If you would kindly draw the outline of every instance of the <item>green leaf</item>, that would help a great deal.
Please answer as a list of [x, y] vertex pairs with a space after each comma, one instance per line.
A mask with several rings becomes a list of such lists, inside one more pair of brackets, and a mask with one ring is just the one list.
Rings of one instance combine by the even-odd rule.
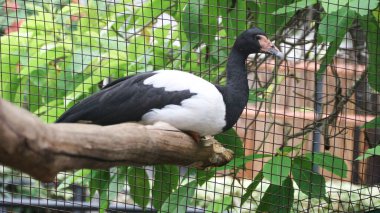
[[135, 203], [139, 205], [140, 207], [145, 208], [149, 201], [150, 186], [149, 179], [149, 178], [144, 168], [136, 167], [130, 167], [128, 168], [127, 179], [128, 183], [130, 187], [130, 194]]
[[241, 202], [241, 206], [248, 200], [257, 187], [262, 181], [264, 177], [262, 171], [260, 171], [256, 176], [253, 181], [247, 188], [245, 193], [242, 197]]
[[252, 155], [237, 157], [233, 158], [229, 163], [224, 166], [220, 167], [218, 167], [218, 170], [233, 169], [237, 168], [238, 169], [242, 169], [246, 168], [244, 167], [246, 163], [254, 160], [268, 157], [272, 157], [272, 155], [268, 154], [250, 154]]
[[225, 211], [229, 208], [231, 208], [233, 199], [232, 198], [232, 197], [228, 195], [224, 195], [221, 202], [214, 201], [212, 205], [209, 205], [205, 212], [217, 213], [221, 213]]
[[276, 152], [283, 155], [289, 155], [287, 154], [292, 153], [296, 148], [297, 150], [297, 147], [289, 146], [284, 146], [279, 148], [278, 148]]
[[369, 14], [366, 19], [361, 19], [361, 26], [365, 26], [363, 28], [367, 35], [367, 42], [369, 58], [368, 61], [368, 82], [371, 87], [372, 88], [378, 92], [380, 92], [380, 68], [379, 70], [380, 64], [380, 36], [379, 38], [380, 25], [378, 21], [374, 15], [373, 14]]
[[104, 171], [103, 169], [103, 171], [101, 174], [101, 180], [99, 188], [99, 204], [100, 204], [99, 208], [99, 212], [102, 213], [106, 212], [109, 206], [109, 202], [110, 200], [108, 194], [109, 190], [110, 178], [110, 172], [108, 171]]
[[[133, 31], [137, 32], [146, 27], [150, 24], [159, 16], [165, 12], [171, 5], [171, 1], [167, 0], [152, 0], [150, 1], [145, 1], [142, 5], [134, 4], [129, 5], [130, 11], [129, 11], [122, 15], [117, 18], [114, 24], [110, 26], [116, 30], [119, 30], [123, 26], [125, 26], [125, 30], [126, 31], [133, 29]], [[133, 13], [132, 15], [129, 13]]]
[[184, 6], [183, 12], [181, 16], [181, 26], [183, 29], [186, 35], [189, 45], [193, 48], [197, 47], [201, 42], [202, 28], [202, 15], [201, 17], [202, 9], [204, 4], [204, 0], [189, 0], [185, 7]]
[[[16, 91], [19, 84], [21, 83], [19, 73], [20, 55], [27, 51], [26, 47], [28, 42], [26, 38], [19, 36], [15, 35], [5, 36], [0, 37], [0, 53], [1, 51], [0, 60], [0, 68], [1, 72], [0, 81], [0, 96], [4, 99], [8, 101], [13, 101], [15, 96], [14, 91]], [[17, 103], [20, 104], [20, 102]]]
[[[133, 24], [134, 27], [139, 26], [146, 26], [151, 23], [159, 16], [164, 13], [167, 9], [171, 7], [171, 1], [169, 0], [153, 0], [151, 1], [147, 1], [141, 6], [137, 6], [138, 10], [136, 12], [136, 9], [134, 15], [136, 18], [136, 20]], [[135, 5], [137, 4], [132, 4]]]
[[100, 186], [101, 170], [91, 170], [90, 174], [89, 189], [90, 193], [88, 199], [87, 197], [87, 201], [91, 201], [95, 194], [98, 189], [99, 191]]
[[322, 37], [322, 41], [327, 43], [330, 42], [335, 41], [341, 38], [343, 38], [346, 33], [351, 25], [353, 20], [353, 17], [356, 15], [347, 7], [342, 7], [337, 11], [335, 12], [330, 14], [326, 14], [323, 18], [319, 26], [318, 34]]
[[116, 197], [117, 199], [117, 194], [121, 192], [126, 186], [127, 172], [128, 167], [126, 166], [121, 166], [116, 168], [116, 173], [112, 173], [109, 185], [109, 192], [108, 199], [111, 201], [115, 200]]
[[26, 23], [22, 26], [25, 28], [30, 32], [40, 33], [47, 32], [57, 32], [61, 29], [60, 25], [55, 23], [53, 18], [53, 14], [48, 12], [39, 12], [34, 16], [30, 16], [26, 19]]
[[222, 133], [221, 133], [215, 136], [214, 138], [219, 142], [223, 144], [225, 148], [232, 150], [234, 152], [234, 156], [235, 158], [244, 156], [244, 150], [243, 143], [240, 137], [237, 133], [233, 128], [232, 128]]
[[[91, 200], [94, 196], [97, 190], [99, 193], [100, 196], [103, 189], [104, 190], [105, 185], [106, 185], [108, 189], [109, 179], [109, 175], [110, 175], [108, 170], [102, 170], [99, 169], [95, 170], [91, 170], [90, 174], [91, 178], [90, 177], [89, 185], [90, 195], [88, 201], [92, 201]], [[100, 202], [102, 202], [101, 199]]]
[[204, 41], [207, 45], [211, 45], [215, 41], [215, 37], [218, 29], [218, 10], [216, 9], [218, 6], [218, 2], [214, 0], [205, 0], [205, 4], [203, 5], [202, 10], [200, 15], [201, 19], [202, 33], [201, 32], [203, 43]]
[[282, 1], [274, 0], [262, 0], [264, 1], [259, 1], [261, 2], [259, 11], [257, 19], [257, 26], [265, 31], [269, 36], [273, 36], [276, 32], [277, 29], [281, 29], [285, 24], [287, 20], [291, 18], [291, 16], [289, 15], [279, 14], [273, 15], [273, 11], [274, 12], [287, 5], [294, 2], [292, 1], [294, 0], [286, 0]]
[[380, 155], [380, 145], [376, 146], [375, 148], [367, 149], [367, 151], [363, 154], [365, 155], [362, 155], [356, 158], [355, 160], [363, 160], [368, 158], [369, 157], [376, 155]]
[[335, 56], [338, 49], [345, 35], [352, 24], [353, 20], [355, 17], [355, 13], [346, 7], [342, 7], [342, 8], [335, 12], [331, 14], [327, 14], [322, 20], [319, 26], [318, 34], [323, 38], [318, 42], [330, 42], [330, 44], [325, 55], [322, 60], [321, 65], [317, 73], [319, 77], [326, 71], [327, 67], [332, 61]]
[[273, 13], [274, 15], [277, 14], [293, 13], [301, 9], [303, 9], [309, 6], [311, 6], [317, 3], [319, 1], [315, 0], [301, 0], [285, 6], [279, 9], [275, 12]]
[[[46, 104], [45, 107], [43, 106], [36, 110], [35, 113], [38, 113], [39, 118], [43, 120], [44, 122], [49, 123], [54, 123], [57, 119], [57, 117], [61, 116], [65, 111], [65, 107], [64, 103], [62, 99], [58, 99], [60, 100], [54, 100], [49, 103]], [[56, 104], [53, 103], [56, 102]], [[69, 106], [66, 107], [69, 108]]]
[[364, 16], [369, 14], [371, 10], [372, 10], [376, 9], [379, 4], [379, 0], [351, 0], [353, 1], [349, 1], [349, 6], [351, 11], [352, 10], [359, 14], [359, 15]]
[[378, 117], [377, 117], [366, 123], [362, 126], [360, 127], [363, 128], [379, 128], [380, 126], [380, 116]]
[[156, 167], [155, 165], [154, 176], [154, 181], [152, 191], [152, 199], [153, 207], [156, 209], [161, 209], [161, 206], [173, 191], [175, 189], [178, 187], [180, 174], [179, 172], [179, 168], [177, 166], [163, 165], [157, 165]]
[[100, 51], [98, 50], [94, 50], [94, 48], [86, 47], [87, 46], [82, 47], [76, 46], [73, 50], [70, 58], [68, 58], [67, 63], [64, 65], [68, 68], [65, 69], [69, 72], [79, 73], [83, 73], [90, 66], [92, 62], [100, 57]]
[[286, 180], [290, 173], [292, 162], [291, 158], [290, 158], [286, 156], [279, 155], [274, 157], [265, 164], [263, 168], [263, 173], [264, 177], [268, 179], [273, 184], [278, 185], [282, 185], [284, 181], [285, 180]]
[[314, 153], [308, 153], [304, 156], [314, 163], [317, 164], [327, 170], [340, 177], [345, 178], [347, 177], [347, 166], [344, 160], [343, 159], [336, 156], [331, 155], [330, 153], [325, 152], [323, 153], [318, 152]]
[[287, 177], [281, 186], [272, 183], [268, 188], [265, 193], [261, 200], [257, 210], [257, 212], [271, 212], [284, 213], [291, 212], [293, 204], [294, 198], [294, 190], [292, 181], [290, 177]]
[[[212, 168], [208, 170], [196, 170], [196, 175], [197, 173], [196, 179], [198, 183], [199, 186], [203, 185], [205, 183], [210, 179], [215, 176], [216, 173], [218, 169], [216, 168]], [[220, 169], [223, 170], [225, 169]]]
[[80, 9], [82, 9], [79, 4], [71, 3], [65, 6], [59, 11], [56, 13], [58, 14], [66, 16], [79, 15], [80, 15]]
[[221, 15], [222, 21], [223, 26], [227, 33], [228, 41], [228, 46], [230, 46], [234, 43], [237, 36], [247, 29], [247, 23], [246, 19], [247, 15], [246, 0], [237, 1], [229, 0], [222, 0], [218, 1], [219, 4], [217, 10], [218, 8], [218, 14], [220, 14]]
[[197, 187], [197, 180], [190, 181], [186, 179], [182, 182], [187, 182], [187, 183], [179, 187], [178, 189], [171, 193], [171, 194], [166, 200], [162, 206], [160, 210], [160, 212], [186, 212], [186, 209], [188, 205], [192, 200], [195, 192], [195, 190]]
[[[40, 49], [30, 56], [28, 61], [25, 64], [21, 64], [23, 68], [21, 69], [20, 73], [23, 77], [22, 78], [22, 83], [20, 84], [14, 97], [14, 101], [23, 100], [24, 96], [28, 104], [28, 109], [32, 112], [38, 109], [40, 104], [46, 104], [41, 101], [39, 86], [43, 88], [43, 83], [45, 78], [45, 82], [48, 77], [49, 63], [59, 58], [64, 57], [65, 53], [64, 49], [62, 44], [51, 43], [47, 44], [43, 43], [44, 45]], [[25, 97], [23, 94], [27, 94]]]
[[268, 99], [264, 98], [264, 95], [263, 95], [266, 90], [265, 88], [257, 88], [259, 89], [251, 90], [249, 92], [249, 102], [252, 103], [260, 102], [264, 102]]
[[82, 185], [83, 180], [88, 178], [87, 177], [91, 174], [92, 169], [82, 169], [77, 171], [72, 175], [68, 176], [57, 188], [58, 191], [63, 190], [63, 189], [68, 187], [73, 184], [76, 183], [80, 185]]
[[312, 163], [309, 159], [302, 157], [296, 157], [293, 161], [292, 173], [294, 181], [296, 182], [302, 192], [312, 198], [317, 198], [319, 199], [325, 197], [326, 191], [326, 185], [324, 177], [321, 175], [312, 171]]
[[326, 12], [327, 13], [331, 13], [335, 12], [345, 6], [349, 1], [350, 0], [321, 0], [322, 7], [323, 7]]

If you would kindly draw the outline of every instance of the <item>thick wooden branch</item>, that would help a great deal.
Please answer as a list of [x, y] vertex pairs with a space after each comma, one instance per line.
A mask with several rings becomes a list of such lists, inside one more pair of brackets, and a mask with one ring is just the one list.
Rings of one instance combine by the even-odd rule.
[[29, 112], [14, 106], [0, 98], [0, 163], [20, 170], [29, 174], [35, 178], [44, 181], [52, 181], [58, 172], [82, 168], [106, 168], [121, 165], [144, 165], [171, 164], [203, 168], [223, 165], [230, 161], [233, 153], [224, 147], [212, 138], [205, 140], [198, 144], [189, 136], [165, 123], [159, 123], [147, 126], [135, 123], [128, 123], [109, 126], [102, 126], [87, 124], [44, 124], [35, 116]]

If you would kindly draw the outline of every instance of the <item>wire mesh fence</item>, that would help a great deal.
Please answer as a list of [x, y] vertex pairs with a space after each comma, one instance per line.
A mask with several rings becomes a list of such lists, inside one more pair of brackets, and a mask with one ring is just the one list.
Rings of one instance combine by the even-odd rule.
[[[49, 212], [62, 211], [85, 212], [95, 211], [104, 212], [347, 212], [365, 212], [379, 208], [380, 204], [380, 157], [380, 118], [380, 9], [378, 0], [303, 0], [297, 1], [257, 0], [204, 0], [200, 1], [186, 0], [169, 1], [165, 0], [58, 0], [42, 1], [0, 0], [0, 67], [0, 120], [4, 119], [4, 100], [27, 110], [46, 123], [53, 123], [66, 111], [82, 100], [98, 92], [117, 79], [157, 70], [179, 70], [191, 73], [217, 85], [227, 85], [227, 61], [234, 59], [231, 50], [238, 36], [250, 27], [260, 27], [266, 35], [285, 55], [285, 59], [279, 59], [264, 53], [250, 54], [245, 63], [249, 88], [248, 102], [235, 126], [213, 137], [235, 154], [225, 166], [197, 169], [193, 166], [161, 165], [135, 166], [131, 164], [110, 163], [109, 169], [79, 169], [59, 172], [52, 182], [42, 182], [30, 176], [32, 168], [20, 169], [34, 158], [0, 157], [0, 211], [5, 212]], [[4, 156], [15, 151], [5, 143], [6, 130], [0, 125], [0, 153]], [[39, 148], [36, 141], [24, 141], [31, 150]], [[139, 100], [148, 101], [156, 97], [141, 94]], [[102, 158], [91, 152], [90, 146], [88, 156], [97, 160]], [[239, 68], [229, 65], [229, 73]], [[150, 157], [141, 155], [141, 162]], [[23, 128], [13, 132], [26, 132]], [[44, 174], [44, 169], [35, 173]], [[79, 156], [70, 156], [75, 160]]]

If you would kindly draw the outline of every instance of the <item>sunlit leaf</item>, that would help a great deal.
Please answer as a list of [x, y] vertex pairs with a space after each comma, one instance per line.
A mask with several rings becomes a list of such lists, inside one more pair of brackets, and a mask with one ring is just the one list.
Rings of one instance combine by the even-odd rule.
[[117, 17], [115, 23], [109, 26], [115, 30], [119, 30], [123, 26], [125, 26], [125, 31], [133, 31], [138, 32], [145, 27], [152, 23], [155, 19], [166, 11], [171, 5], [171, 1], [167, 0], [153, 0], [149, 1], [144, 1], [141, 5], [137, 4], [130, 4], [129, 7], [125, 7], [126, 10], [124, 14]]

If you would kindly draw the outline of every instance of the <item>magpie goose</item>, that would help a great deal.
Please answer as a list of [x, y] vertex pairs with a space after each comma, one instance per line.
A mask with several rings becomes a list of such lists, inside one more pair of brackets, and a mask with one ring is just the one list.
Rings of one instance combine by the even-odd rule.
[[250, 28], [237, 37], [227, 61], [227, 81], [226, 86], [214, 85], [203, 79], [189, 73], [175, 70], [161, 70], [129, 76], [116, 80], [105, 86], [102, 90], [83, 100], [64, 113], [56, 122], [58, 123], [83, 122], [101, 125], [109, 125], [127, 122], [140, 122], [146, 124], [152, 124], [159, 121], [165, 122], [185, 132], [191, 133], [199, 136], [214, 135], [231, 128], [237, 121], [247, 103], [249, 91], [246, 67], [246, 60], [249, 54], [262, 52], [272, 54], [278, 57], [283, 57], [282, 53], [271, 43], [263, 31], [258, 28]]

